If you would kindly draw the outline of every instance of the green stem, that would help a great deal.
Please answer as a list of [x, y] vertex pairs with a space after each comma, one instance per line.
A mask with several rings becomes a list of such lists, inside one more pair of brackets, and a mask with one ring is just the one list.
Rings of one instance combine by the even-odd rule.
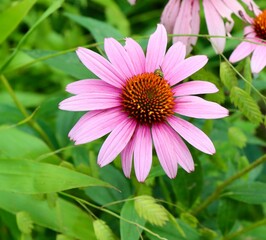
[[219, 185], [213, 193], [194, 210], [192, 210], [192, 214], [196, 215], [207, 207], [213, 202], [217, 199], [218, 199], [222, 191], [229, 185], [236, 180], [240, 178], [244, 175], [252, 170], [261, 164], [266, 161], [266, 154], [256, 160], [247, 167], [243, 169], [243, 170], [232, 176], [221, 184], [222, 185]]
[[40, 126], [34, 121], [32, 119], [28, 113], [27, 112], [25, 108], [18, 99], [14, 91], [8, 81], [4, 75], [1, 75], [0, 78], [3, 84], [12, 98], [15, 104], [19, 110], [28, 121], [27, 121], [32, 128], [35, 129], [42, 138], [52, 150], [55, 150], [49, 138]]
[[266, 224], [266, 219], [261, 219], [263, 220], [254, 223], [240, 230], [229, 235], [224, 237], [223, 240], [230, 240], [243, 234], [256, 228], [260, 226], [262, 226]]

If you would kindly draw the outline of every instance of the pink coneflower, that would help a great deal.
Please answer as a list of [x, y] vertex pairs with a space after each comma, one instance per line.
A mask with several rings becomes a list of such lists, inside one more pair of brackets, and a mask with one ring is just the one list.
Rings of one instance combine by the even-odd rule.
[[249, 55], [253, 52], [251, 59], [251, 69], [253, 73], [259, 73], [266, 65], [266, 11], [265, 9], [263, 12], [257, 11], [255, 19], [253, 19], [246, 15], [243, 16], [245, 21], [247, 21], [250, 25], [244, 28], [245, 39], [255, 42], [260, 43], [260, 44], [249, 42], [244, 41], [238, 45], [231, 55], [229, 59], [232, 63], [238, 62]]
[[[233, 13], [239, 16], [239, 11], [245, 12], [243, 8], [237, 0], [202, 0], [203, 7], [207, 26], [209, 35], [216, 36], [225, 36], [222, 38], [211, 38], [211, 42], [216, 52], [220, 53], [224, 51], [226, 39], [224, 37], [229, 34], [234, 24], [234, 22], [231, 16]], [[199, 13], [200, 9], [200, 0], [169, 0], [163, 12], [161, 17], [161, 21], [166, 27], [168, 33], [179, 34], [199, 34], [200, 24], [200, 17]], [[173, 38], [173, 42], [180, 41], [186, 45], [187, 49], [187, 54], [191, 52], [192, 48], [196, 43], [198, 37], [187, 36], [185, 37], [177, 36]], [[253, 10], [257, 9], [257, 5], [251, 0], [241, 0]], [[224, 18], [226, 21], [225, 23]]]
[[178, 164], [188, 172], [194, 171], [194, 166], [192, 156], [180, 136], [199, 150], [208, 154], [215, 154], [215, 149], [210, 139], [199, 129], [190, 123], [180, 118], [179, 115], [198, 118], [209, 119], [221, 118], [228, 115], [228, 111], [216, 103], [207, 101], [199, 97], [192, 95], [218, 92], [214, 84], [204, 81], [195, 81], [178, 84], [183, 80], [203, 67], [207, 62], [207, 57], [202, 55], [185, 58], [185, 47], [182, 43], [178, 42], [171, 46], [166, 54], [167, 34], [163, 25], [159, 24], [156, 31], [151, 35], [148, 43], [146, 56], [138, 43], [130, 38], [126, 38], [126, 43], [123, 47], [119, 42], [112, 38], [105, 39], [104, 48], [109, 61], [100, 55], [90, 50], [83, 48], [78, 48], [77, 53], [82, 63], [101, 79], [88, 79], [75, 82], [68, 85], [66, 90], [75, 95], [61, 102], [59, 107], [64, 110], [77, 111], [90, 111], [81, 118], [69, 133], [70, 138], [77, 144], [87, 143], [99, 138], [111, 132], [103, 144], [98, 156], [98, 163], [101, 167], [111, 163], [121, 152], [122, 167], [126, 177], [130, 177], [133, 157], [136, 176], [139, 182], [145, 181], [152, 164], [152, 150], [154, 146], [163, 169], [170, 178], [175, 178]]

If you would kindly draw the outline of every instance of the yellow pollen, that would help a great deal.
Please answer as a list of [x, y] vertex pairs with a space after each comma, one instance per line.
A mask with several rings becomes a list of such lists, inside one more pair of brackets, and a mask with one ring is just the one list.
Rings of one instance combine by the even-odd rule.
[[253, 26], [257, 36], [258, 37], [261, 39], [266, 40], [266, 11], [265, 9], [262, 13], [257, 16], [254, 20]]
[[174, 114], [173, 110], [175, 105], [173, 93], [171, 88], [167, 81], [160, 75], [153, 73], [144, 73], [134, 76], [127, 80], [126, 84], [123, 88], [122, 95], [122, 102], [125, 112], [127, 112], [130, 117], [136, 119], [140, 124], [151, 125], [154, 123], [164, 122], [166, 118]]

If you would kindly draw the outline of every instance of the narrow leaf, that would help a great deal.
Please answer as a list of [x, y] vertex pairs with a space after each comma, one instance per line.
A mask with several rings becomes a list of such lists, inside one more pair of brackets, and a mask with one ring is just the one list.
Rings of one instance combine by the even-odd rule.
[[31, 218], [28, 212], [21, 211], [16, 214], [17, 224], [20, 231], [25, 234], [31, 234], [33, 227], [33, 223]]
[[8, 37], [19, 24], [27, 14], [34, 4], [35, 4], [36, 0], [23, 0], [25, 1], [18, 2], [11, 7], [0, 14], [0, 22], [3, 24], [0, 24], [0, 44]]
[[65, 235], [72, 237], [75, 239], [86, 240], [96, 240], [93, 228], [92, 220], [91, 216], [83, 212], [80, 208], [69, 202], [60, 198], [59, 198], [57, 202], [56, 207], [52, 208], [48, 205], [46, 199], [39, 199], [34, 196], [15, 193], [8, 192], [4, 191], [0, 191], [0, 208], [1, 208], [11, 213], [15, 214], [22, 211], [26, 212], [30, 215], [33, 222], [39, 225], [64, 234]]
[[4, 159], [0, 159], [0, 190], [32, 194], [45, 193], [49, 193], [63, 191], [69, 189], [81, 187], [98, 186], [111, 187], [111, 185], [105, 182], [71, 170], [51, 164], [36, 162], [28, 160], [16, 159], [18, 160]]
[[127, 201], [123, 206], [123, 207], [121, 211], [120, 228], [121, 240], [129, 240], [127, 239], [133, 240], [137, 240], [139, 239], [142, 232], [142, 229], [140, 228], [136, 225], [126, 222], [124, 219], [137, 223], [142, 226], [144, 226], [146, 221], [138, 215], [135, 209], [134, 205], [134, 201]]
[[90, 31], [96, 41], [96, 42], [101, 43], [99, 42], [104, 42], [104, 38], [111, 37], [118, 39], [122, 39], [123, 37], [124, 36], [113, 27], [108, 24], [92, 18], [74, 15], [69, 13], [66, 13], [65, 16], [66, 16], [72, 20], [79, 24], [85, 28]]
[[265, 192], [266, 187], [266, 183], [258, 182], [251, 182], [249, 183], [240, 184], [229, 187], [228, 187], [223, 195], [224, 196], [243, 202], [251, 204], [261, 204], [266, 202], [266, 190]]

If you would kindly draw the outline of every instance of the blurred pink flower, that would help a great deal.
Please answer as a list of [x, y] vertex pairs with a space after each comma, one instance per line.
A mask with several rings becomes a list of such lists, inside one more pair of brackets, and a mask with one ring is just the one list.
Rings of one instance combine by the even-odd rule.
[[238, 62], [252, 53], [251, 62], [251, 69], [253, 73], [259, 73], [266, 65], [266, 9], [262, 12], [258, 10], [255, 14], [256, 14], [256, 18], [251, 18], [247, 15], [243, 15], [244, 20], [250, 25], [244, 28], [245, 39], [255, 42], [260, 43], [258, 44], [254, 43], [245, 41], [241, 42], [236, 48], [231, 55], [229, 59], [232, 63]]
[[100, 55], [90, 50], [81, 47], [77, 49], [77, 54], [82, 63], [101, 79], [86, 79], [69, 84], [65, 90], [75, 95], [61, 102], [60, 109], [72, 111], [89, 111], [78, 121], [69, 134], [70, 138], [77, 144], [90, 142], [110, 133], [101, 148], [98, 157], [98, 163], [101, 167], [111, 163], [121, 152], [122, 166], [126, 178], [130, 176], [134, 154], [134, 166], [137, 179], [141, 182], [145, 180], [151, 168], [152, 162], [152, 145], [154, 145], [159, 160], [166, 174], [171, 178], [176, 177], [178, 164], [188, 172], [194, 171], [194, 163], [190, 153], [180, 136], [192, 145], [201, 151], [208, 154], [215, 154], [215, 149], [210, 139], [199, 129], [185, 120], [181, 119], [179, 115], [198, 118], [209, 119], [222, 118], [228, 115], [228, 111], [216, 103], [207, 101], [199, 97], [192, 95], [218, 92], [214, 84], [204, 81], [194, 81], [178, 84], [183, 80], [203, 67], [207, 62], [207, 57], [203, 55], [195, 56], [185, 59], [185, 46], [179, 42], [172, 45], [166, 53], [167, 39], [167, 33], [163, 25], [158, 24], [157, 29], [150, 37], [147, 48], [146, 56], [138, 43], [130, 38], [126, 38], [126, 43], [123, 47], [119, 42], [112, 38], [105, 39], [105, 51], [109, 61]]
[[[179, 34], [199, 34], [200, 26], [200, 4], [199, 0], [169, 0], [163, 11], [161, 18], [161, 23], [165, 25], [168, 33]], [[239, 11], [245, 11], [241, 5], [237, 0], [202, 0], [203, 7], [207, 26], [209, 34], [213, 36], [226, 36], [226, 34], [229, 34], [234, 24], [234, 22], [231, 16], [233, 13], [240, 17], [239, 15]], [[187, 49], [187, 54], [191, 52], [192, 48], [196, 43], [197, 37], [188, 36], [180, 37], [173, 37], [173, 42], [181, 41], [186, 45]], [[222, 53], [225, 47], [226, 38], [211, 38], [211, 42], [216, 53]], [[258, 9], [257, 5], [251, 0], [241, 0], [252, 10]], [[226, 22], [223, 22], [225, 18]]]
[[136, 2], [136, 0], [128, 0], [128, 2], [132, 5], [134, 5]]

